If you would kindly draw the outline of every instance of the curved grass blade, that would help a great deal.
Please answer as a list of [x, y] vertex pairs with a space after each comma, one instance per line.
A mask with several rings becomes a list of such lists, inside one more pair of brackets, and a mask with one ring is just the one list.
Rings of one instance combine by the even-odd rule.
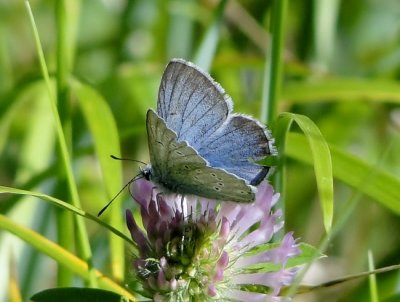
[[[286, 134], [292, 122], [295, 121], [299, 126], [303, 132], [307, 140], [302, 143], [308, 145], [311, 152], [310, 156], [314, 167], [319, 197], [323, 214], [323, 220], [325, 229], [328, 234], [332, 226], [333, 212], [333, 182], [332, 163], [330, 151], [328, 145], [318, 127], [307, 116], [290, 113], [281, 113], [277, 121], [278, 125], [277, 126], [279, 133], [276, 137], [278, 142], [285, 145], [291, 143], [287, 140], [285, 140]], [[284, 152], [281, 147], [279, 151]]]
[[[17, 223], [3, 215], [0, 214], [0, 228], [5, 230], [15, 235], [29, 244], [42, 253], [47, 255], [53, 259], [58, 263], [68, 268], [85, 280], [90, 280], [92, 272], [89, 269], [88, 263], [85, 262], [68, 251], [36, 232]], [[102, 273], [94, 269], [91, 269], [95, 275], [99, 285], [103, 288], [114, 291], [123, 295], [134, 301], [137, 301], [130, 292], [102, 274]]]
[[[400, 211], [400, 180], [399, 178], [385, 171], [358, 158], [331, 145], [329, 147], [331, 152], [333, 167], [333, 176], [356, 189], [362, 192], [393, 212], [399, 215]], [[313, 160], [310, 154], [310, 150], [307, 144], [306, 138], [302, 134], [290, 133], [289, 132], [285, 152], [287, 156], [302, 161], [311, 165], [313, 164]]]
[[16, 89], [7, 94], [2, 98], [2, 102], [0, 104], [0, 154], [3, 150], [8, 141], [8, 137], [10, 125], [19, 113], [21, 109], [25, 106], [31, 105], [31, 100], [35, 99], [37, 94], [44, 89], [43, 84], [45, 83], [41, 80], [37, 81], [36, 80], [31, 82], [21, 82], [16, 85]]
[[122, 181], [122, 169], [121, 162], [110, 160], [110, 155], [113, 154], [120, 157], [120, 144], [118, 131], [115, 120], [107, 103], [101, 95], [95, 90], [89, 86], [74, 80], [71, 85], [74, 93], [77, 97], [80, 108], [92, 134], [95, 150], [97, 154], [104, 179], [107, 193], [109, 198], [113, 196], [121, 187]]
[[[105, 185], [107, 194], [107, 198], [109, 201], [122, 186], [122, 167], [120, 161], [115, 161], [110, 159], [111, 153], [120, 157], [120, 144], [117, 126], [108, 104], [100, 94], [92, 88], [75, 80], [72, 83], [72, 90], [77, 96], [79, 106], [88, 125], [90, 132], [93, 137], [94, 146], [96, 151]], [[110, 240], [111, 259], [113, 276], [119, 280], [123, 280], [124, 272], [124, 247], [121, 241], [117, 240], [112, 236]], [[123, 219], [119, 207], [114, 207], [110, 209], [110, 224], [120, 229], [123, 229]]]
[[41, 199], [59, 207], [69, 211], [80, 216], [84, 217], [96, 222], [101, 226], [105, 227], [119, 237], [123, 239], [128, 243], [134, 247], [133, 241], [124, 234], [110, 225], [97, 218], [97, 217], [78, 208], [70, 204], [58, 199], [48, 195], [41, 193], [23, 190], [2, 186], [0, 186], [0, 193], [6, 193], [22, 195], [33, 196]]
[[297, 103], [306, 103], [326, 101], [344, 101], [365, 99], [371, 101], [387, 103], [395, 103], [400, 104], [400, 86], [398, 81], [394, 81], [378, 79], [334, 78], [329, 79], [306, 81], [294, 81], [286, 83], [282, 93], [282, 98]]

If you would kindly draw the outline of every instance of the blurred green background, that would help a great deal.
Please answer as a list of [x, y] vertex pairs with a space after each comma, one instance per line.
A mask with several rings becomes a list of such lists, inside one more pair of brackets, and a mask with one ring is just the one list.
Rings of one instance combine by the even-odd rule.
[[[116, 122], [121, 150], [110, 151], [128, 158], [149, 161], [145, 129], [145, 113], [149, 107], [155, 108], [159, 83], [164, 67], [171, 58], [181, 57], [187, 60], [195, 60], [204, 56], [210, 59], [210, 72], [234, 100], [234, 110], [261, 118], [261, 100], [265, 88], [264, 77], [266, 54], [270, 46], [271, 1], [252, 0], [228, 1], [220, 15], [217, 10], [219, 2], [214, 0], [137, 1], [107, 0], [67, 1], [60, 13], [55, 1], [30, 1], [51, 78], [57, 77], [57, 65], [66, 67], [65, 89], [60, 92], [58, 108], [72, 158], [72, 165], [83, 210], [95, 214], [111, 198], [99, 167], [99, 160], [108, 161], [108, 165], [120, 165], [116, 161], [96, 156], [93, 136], [72, 88], [78, 82], [88, 84], [98, 95], [91, 99], [90, 108], [96, 112], [96, 97], [103, 98], [108, 105]], [[335, 198], [335, 221], [342, 220], [324, 253], [328, 256], [314, 264], [303, 282], [316, 284], [349, 274], [368, 270], [367, 251], [372, 250], [376, 268], [400, 263], [400, 185], [400, 123], [400, 6], [398, 0], [304, 0], [289, 1], [285, 21], [283, 61], [283, 77], [278, 106], [279, 113], [286, 111], [306, 115], [314, 121], [330, 145], [343, 154], [363, 161], [368, 169], [361, 172], [350, 163], [342, 167], [333, 159]], [[67, 200], [66, 185], [59, 172], [59, 148], [56, 143], [55, 130], [46, 88], [43, 82], [33, 34], [24, 2], [2, 0], [0, 6], [0, 185], [41, 192]], [[301, 159], [303, 150], [291, 147], [287, 152], [285, 198], [285, 227], [302, 241], [318, 246], [324, 232], [313, 167]], [[37, 291], [55, 285], [56, 263], [0, 229], [0, 266], [6, 268], [0, 277], [6, 301], [9, 272], [15, 273], [24, 300]], [[60, 234], [57, 230], [55, 207], [35, 198], [1, 195], [0, 212], [57, 242]], [[296, 296], [294, 301], [370, 301], [368, 280], [366, 278]], [[89, 221], [87, 225], [96, 266], [106, 273], [111, 271], [107, 230]], [[400, 274], [396, 271], [377, 276], [380, 301], [398, 294], [400, 286]], [[135, 163], [123, 162], [123, 178], [125, 183], [140, 171]], [[113, 204], [122, 218], [124, 208], [133, 207], [126, 192]], [[378, 182], [376, 170], [382, 172], [392, 181], [389, 188]], [[352, 182], [352, 174], [362, 175], [362, 181]], [[368, 188], [376, 188], [376, 195], [368, 194]], [[64, 30], [60, 43], [60, 23]], [[107, 175], [120, 180], [122, 175]], [[290, 131], [299, 132], [294, 125]]]

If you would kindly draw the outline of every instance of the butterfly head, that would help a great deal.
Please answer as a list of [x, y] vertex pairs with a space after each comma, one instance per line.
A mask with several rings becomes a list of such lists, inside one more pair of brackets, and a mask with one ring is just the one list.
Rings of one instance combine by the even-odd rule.
[[152, 176], [152, 170], [151, 165], [146, 165], [142, 170], [141, 168], [141, 173], [142, 177], [146, 179], [148, 181], [150, 181]]

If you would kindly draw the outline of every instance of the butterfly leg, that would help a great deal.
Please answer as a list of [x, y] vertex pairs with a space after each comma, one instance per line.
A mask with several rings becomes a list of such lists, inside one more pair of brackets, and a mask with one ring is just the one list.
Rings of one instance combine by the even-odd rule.
[[160, 198], [164, 196], [164, 192], [158, 192], [156, 195], [157, 206], [160, 208]]
[[[158, 200], [159, 196], [160, 195], [164, 195], [164, 193], [162, 192], [157, 192], [158, 187], [157, 186], [153, 186], [152, 188], [151, 195], [151, 200], [157, 200]], [[155, 196], [155, 199], [154, 198]]]

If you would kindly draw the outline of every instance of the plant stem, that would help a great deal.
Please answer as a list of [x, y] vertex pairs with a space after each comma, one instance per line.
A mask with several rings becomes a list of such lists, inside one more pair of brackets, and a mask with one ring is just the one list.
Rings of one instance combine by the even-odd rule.
[[[58, 112], [60, 115], [60, 119], [65, 136], [67, 147], [69, 147], [69, 152], [71, 152], [71, 143], [72, 139], [70, 117], [70, 108], [67, 95], [68, 91], [67, 81], [68, 65], [68, 61], [65, 56], [66, 40], [65, 42], [66, 28], [66, 15], [64, 7], [64, 1], [60, 0], [55, 3], [56, 15], [57, 45], [56, 56], [57, 61], [56, 84], [57, 102]], [[74, 245], [74, 238], [73, 215], [70, 213], [61, 209], [57, 209], [56, 213], [57, 217], [57, 234], [59, 245], [72, 252]], [[70, 200], [70, 194], [63, 189], [68, 184], [63, 171], [62, 163], [58, 163], [58, 183], [56, 193], [61, 199]], [[60, 287], [71, 286], [73, 276], [70, 270], [60, 266], [57, 271], [57, 285]]]
[[[284, 28], [287, 5], [287, 0], [272, 0], [271, 25], [271, 30], [272, 36], [270, 46], [266, 55], [265, 74], [265, 79], [262, 100], [261, 121], [270, 125], [277, 119], [278, 112], [277, 107], [280, 95], [280, 90], [282, 83], [282, 59], [284, 40]], [[273, 177], [272, 182], [276, 191], [281, 193], [280, 205], [283, 209], [285, 202], [284, 177], [285, 177], [283, 152], [284, 146], [283, 147], [284, 142], [278, 142], [278, 151], [280, 152], [279, 161], [281, 163]]]
[[280, 95], [280, 90], [282, 83], [282, 59], [284, 39], [284, 27], [287, 4], [287, 0], [272, 0], [272, 12], [271, 21], [272, 37], [269, 50], [266, 56], [265, 79], [262, 103], [262, 114], [261, 118], [263, 122], [271, 123], [277, 118], [277, 105]]

